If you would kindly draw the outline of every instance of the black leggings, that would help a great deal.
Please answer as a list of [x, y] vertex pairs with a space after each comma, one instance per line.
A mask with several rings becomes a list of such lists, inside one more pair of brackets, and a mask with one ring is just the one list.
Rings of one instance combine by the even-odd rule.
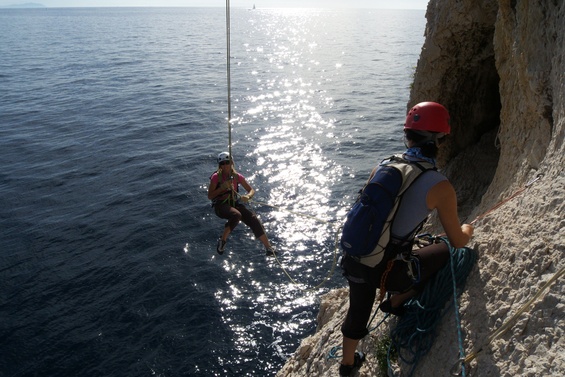
[[[348, 279], [350, 290], [350, 306], [342, 327], [342, 334], [351, 339], [361, 339], [368, 334], [367, 323], [370, 317], [377, 290], [381, 284], [381, 278], [387, 267], [386, 260], [393, 259], [394, 255], [385, 256], [385, 261], [373, 268], [361, 264], [352, 258], [345, 256], [342, 263], [344, 274]], [[385, 281], [385, 288], [387, 292], [402, 293], [412, 289], [419, 291], [423, 289], [424, 284], [449, 262], [449, 248], [444, 242], [437, 244], [433, 244], [414, 251], [418, 257], [420, 265], [420, 281], [416, 285], [408, 274], [408, 263], [395, 259], [394, 264]]]
[[260, 221], [257, 217], [255, 213], [242, 204], [237, 204], [233, 207], [227, 203], [213, 205], [215, 212], [218, 217], [228, 220], [224, 227], [229, 227], [231, 232], [241, 221], [250, 227], [256, 238], [258, 238], [265, 234], [263, 227]]

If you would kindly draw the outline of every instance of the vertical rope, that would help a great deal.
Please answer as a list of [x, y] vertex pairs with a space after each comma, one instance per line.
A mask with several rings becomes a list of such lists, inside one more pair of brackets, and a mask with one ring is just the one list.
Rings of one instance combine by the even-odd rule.
[[[460, 360], [465, 360], [465, 353], [463, 341], [462, 331], [458, 305], [457, 300], [458, 293], [457, 290], [457, 281], [455, 267], [454, 256], [454, 250], [453, 248], [447, 239], [443, 240], [449, 245], [450, 249], [450, 263], [452, 278], [452, 282], [453, 296], [455, 315], [455, 319], [457, 327], [457, 331], [459, 346], [459, 352]], [[462, 362], [461, 367], [462, 377], [466, 377], [466, 371], [464, 362]]]
[[230, 58], [231, 53], [230, 50], [230, 1], [226, 0], [226, 44], [227, 42], [226, 50], [227, 54], [226, 58], [227, 80], [227, 94], [228, 116], [227, 120], [228, 124], [228, 151], [231, 158], [233, 159], [232, 151], [231, 130], [231, 118], [232, 120], [231, 111], [231, 81]]

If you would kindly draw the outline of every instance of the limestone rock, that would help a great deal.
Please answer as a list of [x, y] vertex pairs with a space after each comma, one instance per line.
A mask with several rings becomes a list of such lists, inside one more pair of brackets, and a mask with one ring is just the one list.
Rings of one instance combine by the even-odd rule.
[[[502, 325], [530, 299], [551, 276], [564, 267], [565, 241], [565, 6], [562, 0], [430, 0], [427, 11], [426, 39], [417, 66], [409, 106], [427, 100], [443, 103], [451, 113], [453, 133], [440, 159], [441, 164], [458, 192], [462, 219], [475, 220], [475, 235], [470, 244], [480, 252], [478, 265], [469, 277], [466, 290], [459, 302], [466, 354], [484, 344], [490, 335]], [[560, 279], [504, 334], [487, 346], [471, 366], [476, 376], [565, 376], [565, 288], [564, 279]], [[277, 376], [336, 376], [339, 359], [327, 359], [328, 350], [341, 344], [340, 327], [348, 306], [346, 288], [326, 294], [322, 301], [317, 332], [305, 340]], [[443, 320], [434, 346], [415, 371], [415, 376], [447, 376], [459, 356], [454, 313], [449, 313]], [[387, 330], [386, 326], [380, 332], [373, 333], [360, 343], [360, 348], [368, 353], [367, 361], [358, 376], [378, 376], [374, 350], [379, 339]], [[437, 218], [431, 220], [430, 229], [439, 229]], [[526, 188], [527, 182], [539, 176], [539, 180]]]

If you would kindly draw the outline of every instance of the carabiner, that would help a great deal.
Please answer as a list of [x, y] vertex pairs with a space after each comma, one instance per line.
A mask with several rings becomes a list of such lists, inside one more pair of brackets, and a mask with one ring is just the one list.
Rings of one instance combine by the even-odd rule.
[[535, 182], [539, 180], [543, 177], [543, 173], [538, 173], [540, 174], [537, 174], [535, 178], [534, 178], [528, 182], [527, 182], [525, 186], [526, 188], [529, 187], [535, 183]]
[[463, 372], [463, 367], [465, 364], [465, 358], [460, 358], [452, 367], [450, 370], [450, 374], [453, 376], [462, 376]]

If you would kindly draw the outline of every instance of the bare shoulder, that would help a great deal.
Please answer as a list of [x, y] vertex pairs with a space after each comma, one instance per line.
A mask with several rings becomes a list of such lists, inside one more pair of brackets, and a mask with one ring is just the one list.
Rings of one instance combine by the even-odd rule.
[[448, 204], [452, 204], [451, 201], [456, 201], [456, 197], [455, 190], [452, 184], [447, 180], [442, 180], [433, 186], [428, 193], [426, 200], [427, 202], [428, 208], [433, 209], [442, 207]]

